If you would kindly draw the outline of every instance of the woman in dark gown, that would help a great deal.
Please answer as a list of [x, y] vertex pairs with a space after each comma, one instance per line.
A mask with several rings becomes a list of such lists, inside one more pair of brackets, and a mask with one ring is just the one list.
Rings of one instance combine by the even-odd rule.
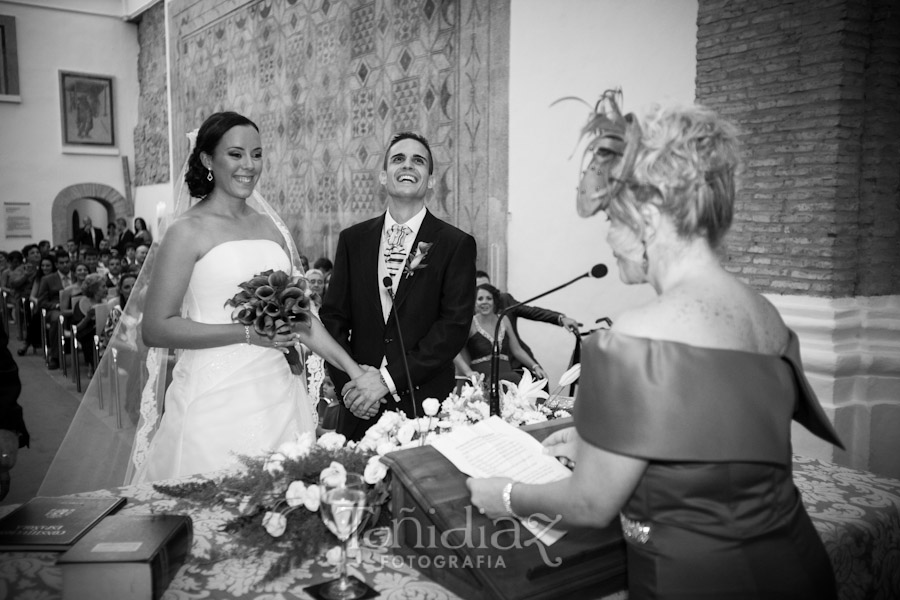
[[[490, 380], [491, 370], [491, 360], [495, 329], [499, 318], [500, 299], [498, 290], [490, 284], [482, 284], [476, 287], [475, 313], [470, 329], [470, 333], [463, 351], [456, 357], [455, 361], [458, 371], [470, 377], [476, 373], [483, 374], [486, 385]], [[504, 316], [498, 335], [500, 342], [499, 380], [517, 384], [521, 378], [521, 374], [512, 369], [509, 358], [511, 353], [534, 374], [536, 378], [546, 378], [546, 374], [542, 367], [524, 351], [508, 318]]]
[[555, 433], [544, 442], [550, 453], [576, 461], [572, 477], [547, 485], [525, 485], [501, 478], [469, 480], [473, 503], [491, 517], [535, 514], [559, 515], [570, 526], [603, 526], [619, 518], [627, 544], [629, 597], [633, 600], [652, 598], [774, 598], [835, 599], [834, 570], [792, 480], [791, 421], [795, 420], [836, 446], [841, 444], [802, 372], [798, 339], [767, 300], [735, 279], [720, 266], [715, 249], [731, 222], [734, 196], [734, 173], [739, 164], [735, 128], [703, 107], [654, 109], [641, 119], [620, 114], [613, 94], [606, 94], [584, 132], [592, 137], [587, 153], [590, 162], [579, 187], [578, 208], [583, 217], [602, 211], [610, 218], [608, 237], [624, 283], [650, 283], [659, 295], [652, 303], [623, 312], [612, 330], [598, 332], [584, 342], [581, 377], [572, 428]]

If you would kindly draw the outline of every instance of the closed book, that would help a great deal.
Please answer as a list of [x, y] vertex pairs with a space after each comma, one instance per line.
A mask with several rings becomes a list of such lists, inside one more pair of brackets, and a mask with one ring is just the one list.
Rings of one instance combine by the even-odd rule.
[[104, 519], [58, 559], [57, 564], [62, 568], [63, 582], [63, 600], [156, 600], [161, 597], [188, 556], [192, 541], [192, 521], [188, 515], [113, 515]]
[[77, 540], [106, 516], [114, 512], [126, 503], [126, 499], [121, 497], [105, 497], [101, 498], [81, 497], [35, 497], [0, 519], [0, 551], [64, 551], [71, 547]]

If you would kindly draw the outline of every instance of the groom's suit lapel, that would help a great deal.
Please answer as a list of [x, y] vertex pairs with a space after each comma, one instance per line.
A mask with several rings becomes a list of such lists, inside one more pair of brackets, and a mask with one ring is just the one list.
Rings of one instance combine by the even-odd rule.
[[378, 279], [380, 254], [381, 236], [384, 226], [384, 215], [371, 221], [371, 226], [364, 232], [359, 241], [360, 263], [363, 267], [361, 275], [367, 283], [363, 288], [367, 290], [364, 300], [365, 305], [378, 307], [378, 314], [381, 315], [381, 283]]
[[[419, 242], [433, 243], [441, 227], [441, 222], [428, 211], [427, 211], [410, 251], [410, 256], [417, 251]], [[423, 277], [421, 271], [408, 277], [401, 273], [402, 278], [398, 286], [396, 297], [396, 304], [398, 308], [402, 305], [404, 301], [411, 291]], [[426, 262], [434, 255], [430, 253], [429, 258]]]

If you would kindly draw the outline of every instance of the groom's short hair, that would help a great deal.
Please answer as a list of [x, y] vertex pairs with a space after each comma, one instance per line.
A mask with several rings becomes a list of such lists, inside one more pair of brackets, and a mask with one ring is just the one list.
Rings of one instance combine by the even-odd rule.
[[385, 152], [383, 163], [383, 170], [387, 171], [387, 166], [389, 154], [392, 147], [404, 139], [412, 139], [422, 144], [425, 148], [427, 152], [428, 158], [429, 175], [433, 175], [433, 169], [434, 165], [433, 156], [428, 141], [422, 136], [410, 131], [405, 131], [394, 134]]

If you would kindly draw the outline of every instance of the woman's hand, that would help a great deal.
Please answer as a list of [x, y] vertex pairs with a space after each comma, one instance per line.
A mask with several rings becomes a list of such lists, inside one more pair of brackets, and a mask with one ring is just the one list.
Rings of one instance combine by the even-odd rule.
[[470, 493], [472, 504], [477, 508], [480, 513], [485, 515], [492, 519], [510, 516], [507, 512], [503, 502], [502, 495], [503, 489], [508, 482], [509, 484], [512, 480], [508, 478], [492, 477], [494, 478], [467, 478], [466, 483]]
[[566, 467], [573, 468], [575, 463], [578, 435], [574, 427], [569, 427], [555, 432], [546, 438], [542, 443], [544, 447], [544, 453], [558, 458]]
[[276, 349], [286, 354], [294, 347], [300, 344], [301, 334], [297, 332], [292, 331], [290, 327], [286, 329], [281, 329], [271, 338], [265, 335], [257, 333], [254, 327], [250, 326], [250, 344], [263, 347]]
[[536, 363], [531, 370], [534, 375], [536, 379], [549, 379], [548, 375], [541, 365]]

